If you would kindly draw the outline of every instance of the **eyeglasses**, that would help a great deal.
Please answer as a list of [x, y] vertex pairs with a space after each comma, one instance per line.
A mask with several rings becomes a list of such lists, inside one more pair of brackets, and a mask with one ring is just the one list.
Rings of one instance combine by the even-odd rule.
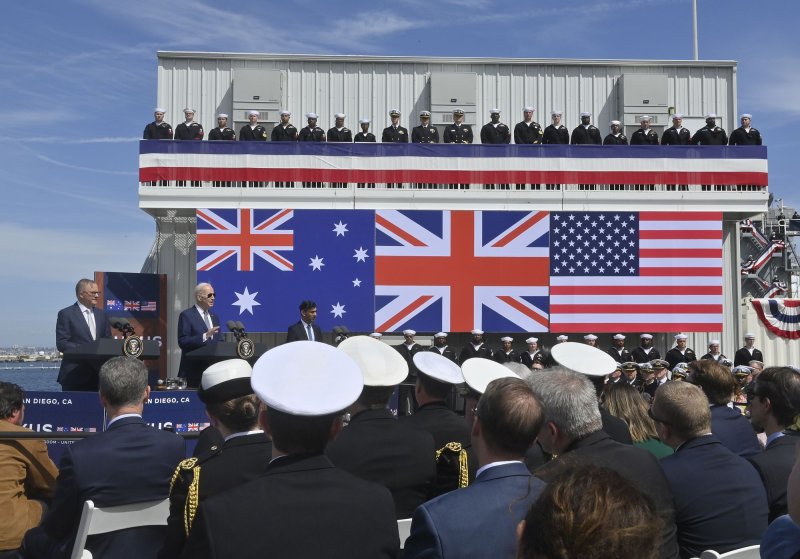
[[650, 418], [655, 422], [661, 423], [669, 426], [669, 422], [659, 419], [655, 417], [652, 411], [652, 408], [650, 408], [647, 413]]
[[206, 295], [206, 298], [215, 298], [215, 293], [210, 293]]

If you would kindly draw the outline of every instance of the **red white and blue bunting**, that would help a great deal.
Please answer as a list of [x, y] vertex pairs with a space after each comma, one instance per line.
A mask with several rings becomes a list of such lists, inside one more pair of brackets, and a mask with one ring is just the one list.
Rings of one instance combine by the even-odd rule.
[[752, 302], [755, 310], [765, 327], [778, 336], [790, 339], [796, 339], [800, 338], [800, 299], [753, 299]]

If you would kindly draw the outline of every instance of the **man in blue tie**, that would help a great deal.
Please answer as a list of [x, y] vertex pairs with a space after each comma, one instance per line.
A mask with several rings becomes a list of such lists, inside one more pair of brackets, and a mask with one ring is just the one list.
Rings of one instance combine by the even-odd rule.
[[219, 317], [211, 311], [215, 300], [215, 293], [212, 285], [208, 283], [199, 283], [195, 289], [195, 305], [181, 312], [178, 323], [178, 344], [182, 352], [178, 376], [187, 379], [188, 387], [195, 387], [199, 386], [203, 371], [209, 364], [200, 361], [194, 362], [186, 357], [186, 353], [212, 343], [222, 341]]
[[300, 314], [300, 320], [288, 328], [286, 342], [305, 340], [322, 342], [322, 333], [320, 328], [314, 323], [317, 316], [317, 306], [315, 302], [310, 300], [303, 300], [299, 306]]

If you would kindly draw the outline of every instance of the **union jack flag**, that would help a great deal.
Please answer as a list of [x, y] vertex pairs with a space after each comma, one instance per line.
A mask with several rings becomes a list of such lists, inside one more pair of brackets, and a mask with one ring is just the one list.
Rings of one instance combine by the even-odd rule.
[[292, 251], [294, 247], [294, 230], [284, 230], [279, 228], [293, 217], [294, 212], [290, 209], [276, 210], [257, 210], [253, 209], [223, 210], [197, 209], [197, 271], [208, 271], [230, 258], [235, 258], [237, 271], [254, 272], [256, 258], [260, 258], [282, 271], [293, 271], [294, 263], [278, 252]]
[[140, 302], [138, 301], [130, 301], [126, 300], [125, 302], [124, 300], [124, 310], [127, 311], [139, 311], [140, 309]]
[[189, 432], [193, 432], [201, 430], [200, 429], [200, 424], [198, 423], [193, 423], [191, 422], [187, 424], [187, 429]]
[[394, 331], [403, 329], [468, 331], [474, 327], [494, 331], [521, 330], [531, 332], [548, 331], [549, 216], [547, 212], [417, 211], [376, 211], [376, 300], [375, 327], [377, 331]]

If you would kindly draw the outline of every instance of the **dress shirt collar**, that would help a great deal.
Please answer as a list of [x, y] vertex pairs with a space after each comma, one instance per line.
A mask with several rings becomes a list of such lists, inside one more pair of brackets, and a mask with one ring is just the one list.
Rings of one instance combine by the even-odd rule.
[[87, 310], [93, 310], [88, 307], [87, 307], [80, 302], [77, 303], [82, 314], [85, 315]]
[[510, 460], [508, 461], [499, 461], [490, 463], [483, 466], [478, 469], [475, 475], [476, 478], [480, 476], [482, 472], [494, 467], [517, 463], [522, 463], [518, 460]]
[[140, 414], [130, 413], [128, 414], [122, 414], [118, 416], [117, 416], [107, 423], [106, 428], [107, 430], [114, 423], [121, 419], [132, 417], [136, 417], [137, 418], [142, 419], [142, 416]]
[[233, 433], [224, 438], [225, 443], [226, 442], [232, 439], [245, 436], [256, 434], [263, 434], [265, 431], [258, 429], [249, 431]]
[[783, 431], [778, 431], [774, 433], [773, 433], [768, 436], [767, 437], [765, 447], [768, 446], [775, 440], [786, 435]]

